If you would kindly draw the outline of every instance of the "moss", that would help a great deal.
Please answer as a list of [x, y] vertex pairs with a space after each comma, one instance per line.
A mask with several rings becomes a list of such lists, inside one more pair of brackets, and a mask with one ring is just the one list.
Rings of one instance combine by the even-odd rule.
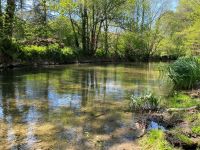
[[188, 145], [192, 145], [193, 144], [192, 140], [188, 137], [182, 134], [179, 133], [175, 135], [180, 141]]
[[181, 113], [184, 114], [184, 117], [186, 121], [196, 123], [200, 123], [200, 119], [199, 121], [200, 117], [200, 113], [191, 113], [193, 114], [189, 113], [191, 114], [187, 113]]
[[198, 135], [199, 137], [200, 135], [200, 126], [194, 126], [193, 128], [192, 126], [192, 131], [193, 133]]
[[160, 130], [153, 130], [149, 132], [145, 137], [140, 140], [142, 141], [139, 141], [140, 146], [144, 149], [153, 150], [170, 150], [175, 149], [166, 141], [164, 132]]

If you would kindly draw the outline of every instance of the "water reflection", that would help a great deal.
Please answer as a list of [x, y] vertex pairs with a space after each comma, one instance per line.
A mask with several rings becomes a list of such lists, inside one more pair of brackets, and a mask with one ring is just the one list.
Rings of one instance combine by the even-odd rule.
[[66, 147], [73, 149], [80, 149], [80, 145], [88, 149], [96, 147], [95, 149], [108, 147], [112, 147], [115, 142], [123, 141], [124, 137], [128, 136], [127, 140], [133, 139], [137, 133], [136, 131], [132, 132], [125, 130], [128, 126], [132, 126], [134, 118], [132, 114], [125, 114], [123, 111], [131, 94], [139, 95], [146, 90], [150, 90], [162, 96], [165, 92], [163, 82], [159, 77], [158, 64], [138, 64], [136, 65], [105, 65], [101, 66], [95, 65], [69, 65], [65, 67], [45, 68], [34, 70], [25, 69], [6, 72], [0, 74], [0, 149], [32, 149], [36, 148], [47, 149], [66, 149]]

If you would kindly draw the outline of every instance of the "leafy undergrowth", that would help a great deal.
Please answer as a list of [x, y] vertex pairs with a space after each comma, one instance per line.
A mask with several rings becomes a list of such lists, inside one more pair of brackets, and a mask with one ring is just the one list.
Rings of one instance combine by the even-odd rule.
[[43, 61], [41, 62], [47, 61], [64, 62], [70, 60], [72, 60], [76, 58], [76, 51], [72, 48], [68, 47], [60, 48], [58, 44], [52, 44], [48, 46], [35, 46], [37, 45], [24, 46], [21, 50], [21, 52], [19, 56], [20, 59], [26, 61], [37, 61], [35, 62]]
[[139, 143], [142, 148], [142, 149], [149, 150], [173, 150], [174, 148], [165, 138], [165, 133], [161, 130], [152, 130], [140, 140]]

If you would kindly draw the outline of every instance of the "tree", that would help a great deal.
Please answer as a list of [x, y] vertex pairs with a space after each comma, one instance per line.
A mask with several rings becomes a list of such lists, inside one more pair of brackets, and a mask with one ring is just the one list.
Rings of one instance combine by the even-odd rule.
[[198, 51], [200, 48], [199, 38], [200, 30], [199, 21], [200, 23], [200, 4], [198, 0], [186, 1], [188, 0], [180, 0], [180, 2], [176, 11], [169, 11], [164, 14], [160, 20], [159, 18], [161, 36], [164, 38], [158, 46], [159, 51], [165, 55], [172, 55], [181, 56], [190, 54], [194, 53], [198, 53]]
[[7, 0], [6, 12], [5, 17], [4, 31], [5, 37], [6, 35], [8, 39], [11, 39], [12, 38], [13, 30], [13, 26], [15, 11], [16, 5], [15, 7], [16, 3], [15, 5], [15, 0]]
[[2, 5], [2, 1], [0, 0], [0, 35], [1, 35], [3, 27], [3, 18]]

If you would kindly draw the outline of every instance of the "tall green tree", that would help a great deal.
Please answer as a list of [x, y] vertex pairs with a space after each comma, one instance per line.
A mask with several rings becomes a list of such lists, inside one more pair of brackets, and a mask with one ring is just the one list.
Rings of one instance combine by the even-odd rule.
[[2, 1], [0, 0], [0, 34], [1, 34], [3, 26], [3, 18], [2, 5]]
[[16, 5], [15, 0], [7, 0], [7, 3], [5, 17], [4, 31], [5, 37], [6, 35], [8, 39], [11, 39], [13, 34], [13, 28], [14, 18]]

